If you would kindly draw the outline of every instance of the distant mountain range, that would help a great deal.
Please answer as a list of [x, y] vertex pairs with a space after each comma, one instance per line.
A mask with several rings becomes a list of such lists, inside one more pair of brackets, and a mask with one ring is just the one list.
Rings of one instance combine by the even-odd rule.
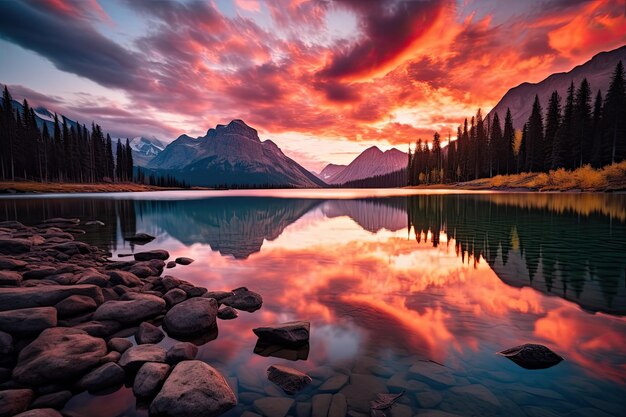
[[535, 95], [538, 95], [542, 106], [546, 110], [549, 98], [552, 92], [556, 90], [562, 98], [562, 105], [564, 105], [567, 90], [573, 80], [576, 89], [584, 77], [588, 79], [592, 92], [594, 98], [599, 88], [605, 96], [613, 71], [620, 60], [626, 65], [626, 45], [615, 50], [599, 53], [583, 64], [575, 67], [570, 71], [551, 75], [539, 83], [523, 83], [516, 87], [510, 89], [502, 98], [490, 113], [498, 112], [500, 120], [504, 119], [507, 108], [510, 108], [515, 129], [521, 130], [529, 117]]
[[133, 158], [135, 165], [143, 167], [145, 166], [160, 153], [165, 149], [167, 145], [154, 136], [148, 137], [140, 136], [132, 139], [129, 143], [133, 154]]
[[329, 164], [321, 171], [320, 176], [326, 183], [334, 185], [341, 185], [353, 181], [382, 175], [398, 171], [407, 167], [408, 159], [408, 154], [393, 148], [384, 152], [374, 145], [358, 155], [348, 166]]

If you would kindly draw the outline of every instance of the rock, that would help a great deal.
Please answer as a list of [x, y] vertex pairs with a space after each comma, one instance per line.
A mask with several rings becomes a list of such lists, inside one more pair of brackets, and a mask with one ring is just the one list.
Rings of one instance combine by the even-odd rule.
[[84, 224], [87, 226], [105, 226], [105, 223], [101, 221], [97, 220], [91, 220], [93, 221], [88, 221]]
[[188, 265], [194, 262], [194, 259], [193, 259], [186, 257], [179, 257], [175, 259], [175, 263], [182, 265]]
[[51, 307], [36, 307], [34, 308], [28, 308], [9, 311], [0, 312], [0, 331], [7, 332], [13, 334], [38, 334], [46, 329], [57, 325], [57, 312], [55, 308]]
[[25, 253], [30, 251], [32, 246], [32, 242], [27, 239], [11, 238], [0, 238], [0, 254], [11, 255], [15, 255]]
[[291, 346], [296, 346], [308, 343], [310, 334], [310, 323], [307, 321], [294, 321], [273, 326], [261, 327], [253, 329], [253, 331], [258, 337], [262, 341], [272, 344]]
[[134, 235], [129, 237], [126, 237], [125, 240], [139, 244], [145, 244], [155, 239], [155, 237], [145, 233], [138, 233]]
[[[162, 388], [149, 407], [150, 415], [154, 417], [193, 417], [197, 416], [208, 417], [216, 417], [233, 408], [237, 403], [235, 395], [222, 375], [208, 364], [194, 360], [181, 362], [177, 364], [165, 382]], [[186, 401], [180, 401], [182, 397]]]
[[65, 405], [72, 397], [72, 392], [65, 390], [44, 395], [37, 398], [31, 403], [31, 408], [45, 408], [62, 409]]
[[109, 362], [93, 370], [83, 377], [77, 384], [80, 388], [93, 392], [101, 391], [106, 388], [117, 386], [123, 383], [126, 375], [124, 369], [116, 363]]
[[26, 261], [15, 259], [8, 257], [0, 257], [0, 270], [17, 270], [22, 269], [28, 264]]
[[396, 394], [389, 394], [387, 393], [377, 394], [376, 398], [372, 401], [370, 405], [372, 410], [386, 410], [391, 408], [404, 394], [404, 391]]
[[23, 273], [23, 279], [25, 280], [38, 279], [42, 279], [54, 274], [57, 270], [56, 268], [47, 266], [37, 267], [35, 269], [31, 269]]
[[105, 320], [103, 321], [91, 321], [83, 323], [73, 326], [75, 329], [79, 329], [84, 331], [88, 334], [95, 337], [107, 337], [113, 334], [119, 330], [122, 326], [119, 322], [112, 320]]
[[310, 402], [297, 402], [296, 405], [296, 417], [310, 417], [311, 413], [312, 405]]
[[18, 362], [13, 372], [13, 378], [21, 383], [36, 386], [55, 382], [71, 381], [81, 376], [87, 371], [97, 365], [107, 353], [106, 343], [101, 339], [90, 336], [84, 331], [72, 328], [61, 328], [57, 327], [44, 330], [38, 337], [21, 351], [18, 358]]
[[44, 224], [53, 224], [60, 227], [74, 226], [80, 224], [80, 220], [76, 218], [64, 218], [58, 217], [60, 218], [53, 218], [47, 219], [42, 222]]
[[413, 365], [409, 370], [410, 374], [432, 384], [433, 382], [442, 386], [447, 386], [454, 385], [456, 381], [449, 368], [431, 361], [423, 360]]
[[166, 268], [170, 269], [176, 267], [176, 265], [177, 265], [175, 261], [170, 261], [166, 264]]
[[94, 320], [113, 320], [126, 325], [140, 322], [154, 317], [162, 313], [166, 305], [165, 301], [158, 297], [150, 295], [143, 295], [140, 299], [124, 301], [108, 301], [97, 308], [93, 316]]
[[304, 388], [312, 382], [312, 379], [307, 375], [295, 369], [281, 365], [272, 365], [267, 370], [267, 376], [270, 381], [277, 385], [289, 394], [294, 394]]
[[199, 298], [191, 298], [176, 305], [167, 312], [164, 319], [164, 327], [170, 336], [179, 337], [192, 337], [205, 332], [215, 326], [218, 307], [217, 301], [213, 299]]
[[93, 285], [74, 285], [70, 286], [58, 285], [45, 285], [47, 286], [10, 288], [0, 288], [0, 311], [13, 310], [23, 308], [49, 306], [53, 306], [71, 295], [83, 295], [92, 298], [97, 304], [101, 304], [103, 300], [102, 290], [98, 287]]
[[131, 347], [123, 353], [121, 358], [119, 361], [119, 365], [125, 368], [129, 368], [138, 369], [144, 362], [155, 362], [164, 363], [166, 360], [166, 351], [162, 348], [156, 345], [146, 344]]
[[152, 251], [139, 252], [134, 254], [134, 259], [138, 261], [148, 261], [153, 259], [166, 260], [170, 257], [169, 252], [165, 250], [150, 250]]
[[158, 392], [166, 378], [170, 369], [169, 365], [161, 363], [147, 362], [142, 365], [135, 378], [133, 386], [133, 392], [137, 397], [146, 398], [155, 396]]
[[229, 306], [224, 306], [218, 310], [217, 317], [223, 320], [229, 320], [234, 319], [238, 317], [238, 311], [233, 308]]
[[85, 313], [93, 311], [97, 308], [96, 302], [90, 297], [78, 295], [72, 295], [63, 300], [55, 305], [56, 310], [59, 317], [71, 317]]
[[0, 286], [19, 286], [22, 281], [22, 275], [17, 272], [9, 271], [0, 271]]
[[182, 284], [178, 287], [183, 290], [184, 290], [188, 297], [200, 297], [206, 293], [207, 289], [205, 288], [193, 286], [193, 285]]
[[347, 402], [346, 398], [343, 394], [340, 393], [333, 395], [330, 405], [328, 413], [328, 417], [345, 417], [347, 413]]
[[120, 353], [124, 353], [127, 350], [133, 346], [133, 344], [130, 340], [123, 338], [119, 338], [115, 337], [117, 338], [112, 338], [108, 341], [107, 346], [109, 350], [116, 351]]
[[525, 369], [544, 369], [549, 368], [561, 362], [563, 358], [545, 346], [537, 344], [526, 344], [518, 346], [498, 352], [498, 354], [506, 357]]
[[378, 378], [372, 375], [366, 374], [356, 374], [354, 373], [350, 375], [350, 383], [341, 389], [340, 393], [345, 395], [350, 409], [364, 413], [370, 413], [370, 402], [376, 398], [377, 394], [387, 392], [386, 385]]
[[110, 270], [106, 272], [109, 277], [110, 281], [113, 285], [124, 285], [128, 287], [132, 287], [144, 285], [138, 276], [131, 272], [119, 270]]
[[10, 417], [26, 410], [33, 398], [34, 394], [32, 390], [28, 389], [10, 389], [8, 390], [0, 391], [0, 417]]
[[169, 275], [165, 275], [167, 276], [164, 276], [161, 282], [166, 291], [169, 291], [181, 285], [181, 281], [174, 277]]
[[100, 272], [91, 269], [87, 269], [80, 274], [78, 279], [77, 284], [91, 284], [96, 285], [100, 287], [104, 287], [108, 286], [110, 280], [109, 276]]
[[8, 355], [12, 353], [14, 348], [13, 343], [13, 337], [9, 334], [5, 332], [1, 331], [0, 332], [0, 355], [5, 356], [3, 355]]
[[281, 397], [266, 397], [255, 400], [253, 404], [255, 409], [259, 412], [266, 417], [285, 417], [293, 405], [295, 401], [293, 399]]
[[147, 322], [140, 323], [140, 325], [135, 335], [135, 338], [138, 344], [156, 344], [162, 340], [165, 336], [163, 332], [157, 327], [152, 324]]
[[471, 385], [456, 387], [451, 388], [450, 391], [456, 394], [466, 396], [486, 402], [498, 407], [502, 406], [497, 397], [490, 390], [484, 386], [479, 384], [471, 384]]
[[311, 417], [324, 417], [328, 416], [328, 411], [329, 411], [333, 396], [332, 394], [318, 394], [312, 397], [312, 402]]
[[195, 359], [198, 352], [198, 348], [194, 344], [187, 342], [179, 342], [170, 347], [167, 352], [166, 357], [166, 362], [170, 364], [175, 364], [182, 361]]
[[229, 291], [212, 291], [206, 293], [201, 296], [204, 298], [212, 298], [218, 301], [218, 303], [222, 303], [220, 301], [233, 295], [233, 293]]
[[441, 403], [443, 397], [439, 392], [435, 391], [427, 391], [425, 392], [420, 392], [416, 394], [416, 398], [419, 405], [423, 408], [434, 408]]
[[233, 294], [227, 297], [220, 300], [222, 304], [244, 311], [253, 312], [261, 308], [263, 300], [260, 294], [250, 291], [246, 287], [242, 287], [232, 291]]
[[348, 383], [349, 376], [342, 374], [337, 374], [324, 382], [318, 389], [319, 392], [336, 392], [340, 390], [344, 386]]
[[168, 307], [171, 307], [187, 299], [187, 293], [181, 289], [177, 288], [173, 288], [166, 293], [163, 297]]

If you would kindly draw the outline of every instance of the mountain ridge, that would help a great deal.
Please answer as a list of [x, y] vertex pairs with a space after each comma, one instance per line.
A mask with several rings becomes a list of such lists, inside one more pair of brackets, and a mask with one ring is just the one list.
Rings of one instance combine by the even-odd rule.
[[374, 177], [401, 170], [407, 166], [408, 158], [407, 154], [395, 148], [382, 152], [377, 146], [372, 146], [361, 153], [349, 164], [345, 168], [331, 176], [327, 181], [330, 185], [339, 185], [356, 180]]

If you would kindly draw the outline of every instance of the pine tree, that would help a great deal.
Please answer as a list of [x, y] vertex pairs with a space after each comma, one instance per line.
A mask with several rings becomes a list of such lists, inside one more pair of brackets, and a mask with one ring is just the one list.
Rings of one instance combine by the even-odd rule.
[[603, 164], [618, 162], [626, 158], [626, 90], [623, 63], [619, 61], [613, 74], [605, 100], [602, 117], [603, 122], [604, 140]]
[[490, 130], [490, 141], [489, 141], [491, 150], [490, 167], [491, 167], [490, 176], [494, 173], [497, 175], [504, 173], [504, 169], [506, 154], [506, 149], [502, 129], [500, 125], [499, 116], [496, 111], [494, 114], [492, 126]]
[[589, 162], [589, 158], [591, 151], [592, 144], [590, 132], [592, 126], [591, 113], [591, 89], [586, 78], [582, 80], [576, 94], [574, 104], [574, 116], [572, 146], [572, 167], [577, 168]]
[[561, 98], [556, 90], [554, 91], [551, 96], [549, 101], [547, 114], [546, 117], [546, 121], [544, 143], [544, 153], [545, 157], [544, 166], [548, 170], [552, 165], [553, 146], [561, 121]]
[[129, 140], [127, 137], [126, 142], [125, 148], [126, 156], [126, 164], [127, 180], [129, 181], [133, 181], [133, 164], [132, 149], [129, 142]]
[[118, 139], [116, 147], [116, 182], [123, 182], [125, 179], [125, 166], [126, 168], [125, 159], [125, 153], [122, 146], [120, 138]]
[[545, 158], [543, 153], [544, 149], [543, 128], [543, 120], [542, 111], [538, 96], [536, 95], [527, 125], [526, 150], [526, 160], [525, 169], [531, 172], [541, 172], [544, 168], [543, 163]]
[[62, 143], [63, 143], [59, 121], [57, 114], [55, 112], [54, 119], [54, 130], [53, 134], [54, 144], [53, 161], [54, 175], [54, 179], [58, 181], [62, 181]]
[[110, 181], [113, 181], [114, 173], [114, 162], [112, 148], [112, 142], [111, 138], [109, 134], [107, 134], [106, 139], [106, 175]]
[[553, 143], [552, 164], [551, 169], [557, 169], [563, 167], [570, 168], [569, 164], [571, 159], [571, 141], [573, 130], [574, 95], [575, 90], [573, 81], [571, 83], [568, 92], [561, 122], [558, 129]]
[[431, 179], [434, 182], [441, 182], [442, 157], [440, 137], [439, 133], [435, 132], [433, 137], [432, 150], [432, 155], [433, 161], [431, 169], [436, 172], [435, 177]]
[[517, 171], [518, 173], [522, 172], [529, 171], [527, 164], [527, 149], [528, 123], [523, 125], [521, 141], [517, 158]]
[[507, 112], [505, 118], [503, 137], [503, 142], [504, 150], [502, 154], [503, 157], [506, 158], [506, 164], [505, 168], [504, 173], [511, 174], [515, 172], [515, 154], [514, 150], [515, 146], [515, 131], [513, 125], [512, 116], [509, 108], [507, 108]]
[[598, 168], [602, 167], [603, 161], [602, 154], [604, 133], [602, 129], [603, 128], [602, 117], [602, 95], [600, 90], [598, 90], [594, 104], [593, 119], [592, 123], [593, 141], [591, 159], [591, 163], [594, 168]]

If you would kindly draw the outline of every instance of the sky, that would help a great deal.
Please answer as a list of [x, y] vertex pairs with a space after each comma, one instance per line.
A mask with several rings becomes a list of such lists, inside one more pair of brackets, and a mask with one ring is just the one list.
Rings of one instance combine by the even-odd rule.
[[481, 108], [487, 113], [509, 89], [523, 82], [538, 82], [554, 72], [567, 71], [600, 52], [626, 45], [626, 4], [618, 0], [462, 0], [458, 1], [438, 0], [206, 0], [152, 1], [122, 0], [0, 0], [0, 83], [7, 84], [14, 96], [88, 124], [95, 121], [114, 137], [155, 136], [169, 143], [180, 135], [203, 136], [209, 128], [240, 118], [259, 131], [261, 139], [273, 139], [289, 157], [318, 172], [326, 163], [347, 163], [372, 144], [384, 149], [395, 146], [402, 150], [419, 138], [429, 140], [437, 130], [445, 140], [463, 120]]

